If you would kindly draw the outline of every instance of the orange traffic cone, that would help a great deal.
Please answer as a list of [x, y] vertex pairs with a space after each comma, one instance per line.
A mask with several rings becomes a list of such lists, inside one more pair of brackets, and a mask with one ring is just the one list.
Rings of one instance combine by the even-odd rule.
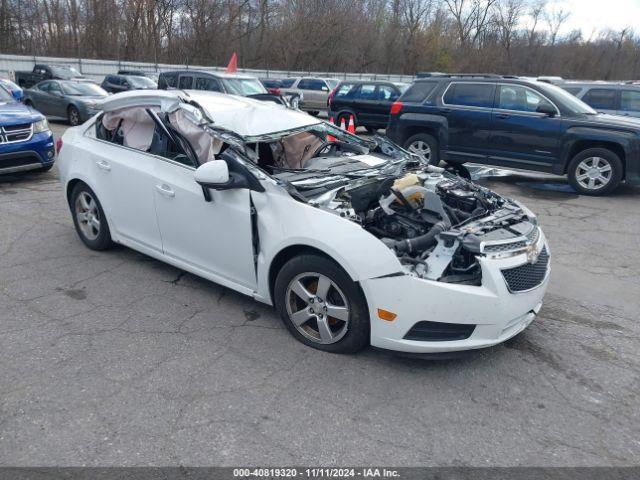
[[[326, 141], [329, 142], [335, 142], [336, 138], [333, 136], [329, 134], [327, 134]], [[335, 124], [334, 119], [334, 117], [330, 117], [329, 122], [333, 125]]]
[[340, 127], [342, 130], [346, 130], [346, 128], [345, 117], [341, 117]]
[[347, 130], [350, 133], [355, 135], [356, 131], [355, 132], [354, 116], [352, 115], [350, 115], [349, 120], [349, 122]]

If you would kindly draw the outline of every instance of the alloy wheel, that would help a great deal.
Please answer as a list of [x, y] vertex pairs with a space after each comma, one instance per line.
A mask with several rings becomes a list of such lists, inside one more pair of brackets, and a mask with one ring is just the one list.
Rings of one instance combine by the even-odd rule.
[[71, 126], [75, 126], [79, 125], [80, 121], [79, 112], [74, 108], [70, 108], [69, 113], [69, 122]]
[[588, 190], [598, 190], [606, 186], [612, 178], [612, 167], [608, 160], [602, 157], [588, 157], [580, 162], [576, 169], [576, 180], [582, 187]]
[[287, 314], [298, 332], [313, 342], [323, 344], [331, 344], [337, 342], [345, 336], [349, 326], [350, 310], [348, 300], [336, 283], [326, 276], [318, 273], [306, 272], [296, 276], [288, 285], [285, 296]]
[[429, 162], [431, 158], [431, 148], [428, 143], [421, 140], [416, 140], [409, 145], [408, 150], [411, 152], [416, 154], [426, 161]]
[[100, 235], [100, 215], [96, 201], [91, 194], [83, 190], [76, 199], [75, 204], [75, 211], [78, 225], [83, 235], [89, 240], [94, 240]]

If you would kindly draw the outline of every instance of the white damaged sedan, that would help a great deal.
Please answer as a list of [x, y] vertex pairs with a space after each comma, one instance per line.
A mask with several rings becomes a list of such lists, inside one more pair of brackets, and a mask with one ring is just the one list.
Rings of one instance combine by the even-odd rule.
[[446, 352], [486, 347], [502, 342], [527, 328], [540, 309], [550, 273], [548, 245], [534, 215], [523, 205], [434, 167], [380, 137], [364, 140], [308, 115], [274, 104], [211, 92], [175, 91], [135, 91], [112, 96], [102, 103], [102, 113], [64, 134], [58, 162], [60, 177], [79, 237], [90, 248], [101, 251], [119, 243], [276, 307], [289, 331], [301, 342], [324, 351], [349, 353], [368, 345], [384, 349], [416, 353]]

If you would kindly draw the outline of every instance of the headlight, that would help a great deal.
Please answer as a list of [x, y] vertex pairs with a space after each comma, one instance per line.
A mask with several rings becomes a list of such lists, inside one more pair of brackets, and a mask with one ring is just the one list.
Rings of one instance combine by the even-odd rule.
[[520, 202], [514, 200], [514, 203], [521, 209], [534, 225], [538, 226], [538, 221], [537, 217], [530, 209]]
[[85, 105], [91, 108], [95, 108], [97, 106], [97, 102], [93, 101], [84, 101]]
[[33, 124], [33, 134], [38, 133], [50, 131], [48, 123], [46, 118], [43, 118], [43, 119], [34, 123]]

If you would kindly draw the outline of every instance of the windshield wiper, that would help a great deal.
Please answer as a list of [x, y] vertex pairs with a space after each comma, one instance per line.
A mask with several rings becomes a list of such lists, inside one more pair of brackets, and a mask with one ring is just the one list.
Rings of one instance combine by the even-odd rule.
[[[309, 173], [331, 173], [331, 169], [300, 169], [285, 167], [272, 166], [271, 168], [274, 170], [285, 172], [302, 173], [300, 174]], [[333, 174], [336, 175], [343, 175], [341, 174]]]

